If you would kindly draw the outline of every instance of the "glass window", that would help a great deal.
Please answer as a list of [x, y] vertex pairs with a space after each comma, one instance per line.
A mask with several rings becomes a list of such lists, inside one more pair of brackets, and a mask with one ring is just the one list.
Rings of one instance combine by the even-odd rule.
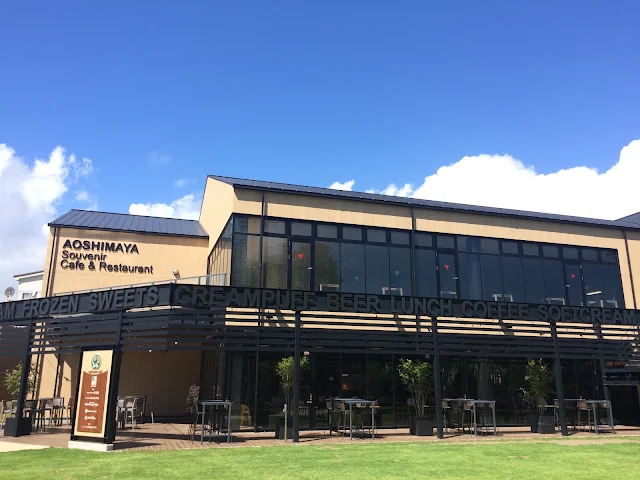
[[263, 237], [263, 284], [265, 288], [276, 288], [287, 289], [287, 278], [288, 242], [286, 238], [270, 237]]
[[234, 231], [237, 233], [243, 233], [260, 234], [260, 218], [256, 217], [236, 216], [233, 223], [234, 225]]
[[386, 231], [384, 230], [372, 229], [367, 229], [367, 241], [371, 242], [382, 243], [386, 243]]
[[554, 245], [542, 245], [542, 252], [543, 256], [551, 258], [559, 258], [559, 250], [558, 246]]
[[391, 234], [391, 244], [409, 245], [410, 243], [410, 239], [409, 232], [404, 232], [392, 231]]
[[564, 274], [563, 275], [562, 263], [558, 260], [543, 260], [544, 279], [545, 289], [545, 303], [560, 305], [566, 305]]
[[433, 245], [433, 239], [432, 235], [428, 234], [420, 233], [416, 233], [415, 236], [415, 244], [416, 246], [425, 247], [432, 247]]
[[502, 241], [502, 253], [505, 254], [512, 254], [517, 255], [519, 254], [518, 243], [516, 242], [506, 241]]
[[539, 256], [539, 247], [537, 244], [531, 243], [523, 243], [522, 246], [522, 251], [523, 255], [528, 256]]
[[601, 249], [600, 252], [601, 261], [605, 263], [616, 263], [618, 262], [617, 251], [615, 250], [607, 250]]
[[597, 250], [588, 248], [583, 248], [582, 250], [582, 254], [583, 260], [588, 261], [598, 261]]
[[409, 248], [397, 247], [390, 247], [390, 285], [392, 290], [391, 293], [395, 295], [411, 295], [411, 256]]
[[545, 298], [545, 292], [544, 277], [542, 265], [542, 261], [538, 259], [528, 258], [523, 258], [522, 260], [523, 276], [526, 300], [528, 302], [541, 304], [542, 303], [546, 303]]
[[577, 260], [578, 258], [578, 249], [573, 247], [563, 247], [562, 252], [563, 250], [563, 257], [566, 259]]
[[482, 293], [482, 281], [480, 259], [480, 255], [476, 254], [460, 253], [458, 257], [459, 261], [460, 294], [460, 298], [479, 300], [483, 298]]
[[504, 286], [504, 294], [503, 301], [512, 302], [525, 302], [526, 300], [523, 277], [522, 262], [520, 258], [516, 257], [510, 257], [506, 256], [501, 258], [502, 268], [502, 274]]
[[419, 249], [415, 251], [416, 273], [416, 290], [418, 296], [427, 297], [437, 297], [437, 279], [436, 258], [435, 251]]
[[457, 245], [459, 251], [468, 252], [480, 252], [480, 239], [475, 237], [459, 236]]
[[499, 244], [498, 240], [484, 238], [480, 240], [481, 252], [491, 254], [499, 254]]
[[280, 234], [285, 235], [285, 222], [278, 220], [265, 220], [265, 233]]
[[360, 228], [350, 227], [343, 227], [342, 230], [343, 239], [347, 240], [362, 241], [362, 231]]
[[366, 245], [366, 292], [373, 294], [390, 294], [389, 269], [389, 248], [386, 246]]
[[291, 288], [294, 290], [310, 290], [311, 288], [311, 249], [310, 243], [306, 242], [297, 242], [293, 241], [291, 244], [291, 271], [292, 277]]
[[457, 276], [455, 259], [452, 254], [438, 254], [438, 260], [440, 287], [439, 297], [444, 298], [457, 298]]
[[483, 295], [483, 299], [489, 301], [503, 301], [503, 289], [500, 257], [493, 255], [481, 255], [482, 289]]
[[340, 248], [338, 242], [331, 242], [315, 241], [315, 269], [316, 290], [321, 291], [340, 291]]
[[568, 297], [568, 304], [572, 306], [583, 306], [583, 295], [581, 275], [580, 269], [578, 264], [573, 264], [567, 263], [565, 266], [565, 279]]
[[583, 265], [584, 285], [586, 300], [586, 305], [590, 307], [603, 307], [604, 290], [602, 280], [601, 267], [599, 264], [591, 263], [586, 263]]
[[604, 289], [604, 306], [610, 308], [624, 308], [625, 306], [620, 273], [618, 267], [613, 265], [601, 265], [602, 278]]
[[311, 236], [312, 230], [311, 224], [306, 223], [292, 222], [291, 227], [291, 236]]
[[231, 285], [241, 287], [259, 287], [260, 269], [260, 262], [259, 258], [260, 250], [260, 237], [252, 235], [236, 235], [234, 241], [232, 259], [232, 276]]
[[454, 249], [455, 247], [454, 241], [454, 237], [450, 236], [438, 235], [437, 238], [437, 245], [439, 248], [450, 249]]
[[341, 289], [343, 292], [356, 293], [365, 293], [365, 256], [364, 245], [360, 244], [351, 244], [343, 243], [340, 250], [341, 272]]
[[318, 225], [317, 228], [317, 236], [321, 238], [337, 238], [337, 226], [331, 225]]

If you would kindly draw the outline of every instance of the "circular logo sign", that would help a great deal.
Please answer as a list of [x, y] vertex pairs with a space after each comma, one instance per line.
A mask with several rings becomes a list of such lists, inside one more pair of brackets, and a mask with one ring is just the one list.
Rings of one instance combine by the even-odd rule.
[[91, 360], [91, 368], [95, 370], [99, 369], [100, 368], [102, 363], [101, 361], [101, 357], [98, 355], [94, 355]]

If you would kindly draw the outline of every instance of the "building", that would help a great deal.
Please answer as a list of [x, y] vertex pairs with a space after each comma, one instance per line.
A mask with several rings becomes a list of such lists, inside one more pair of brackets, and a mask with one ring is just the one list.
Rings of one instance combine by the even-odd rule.
[[[521, 391], [527, 359], [542, 358], [556, 366], [566, 398], [611, 398], [617, 422], [636, 424], [640, 419], [638, 392], [640, 374], [635, 357], [640, 312], [636, 313], [640, 280], [640, 214], [612, 221], [472, 206], [214, 176], [208, 176], [199, 221], [180, 220], [74, 210], [51, 222], [44, 273], [43, 298], [93, 291], [158, 284], [199, 285], [194, 289], [171, 290], [170, 308], [144, 310], [146, 291], [140, 290], [140, 303], [112, 303], [110, 296], [93, 296], [95, 317], [90, 323], [95, 344], [112, 345], [114, 310], [126, 311], [119, 337], [123, 356], [117, 385], [119, 395], [144, 395], [153, 401], [156, 416], [181, 416], [190, 384], [202, 385], [202, 397], [226, 397], [234, 401], [234, 428], [273, 429], [284, 401], [274, 366], [283, 357], [294, 354], [295, 325], [300, 325], [300, 347], [310, 359], [310, 368], [301, 374], [301, 426], [318, 426], [326, 414], [326, 398], [355, 395], [379, 401], [379, 426], [408, 426], [411, 400], [397, 377], [399, 358], [426, 358], [441, 365], [439, 397], [495, 399], [499, 424], [527, 425], [528, 413]], [[35, 351], [38, 379], [36, 395], [72, 397], [76, 391], [81, 348], [92, 345], [87, 335], [60, 333], [60, 327], [83, 318], [57, 317], [52, 332]], [[24, 304], [34, 317], [51, 319], [53, 300], [44, 308], [42, 303]], [[296, 292], [313, 292], [303, 299], [306, 311], [295, 313]], [[268, 289], [267, 293], [252, 293], [254, 288]], [[211, 286], [232, 287], [215, 291]]]
[[15, 275], [14, 278], [18, 283], [18, 290], [16, 299], [21, 300], [32, 298], [39, 298], [42, 292], [43, 270], [39, 271]]

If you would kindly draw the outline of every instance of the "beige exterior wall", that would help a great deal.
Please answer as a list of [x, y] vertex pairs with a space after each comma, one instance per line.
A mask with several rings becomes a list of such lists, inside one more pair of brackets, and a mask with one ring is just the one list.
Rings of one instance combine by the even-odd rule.
[[[60, 367], [56, 389], [56, 371], [58, 364], [58, 360], [55, 354], [48, 354], [40, 356], [40, 366], [38, 384], [38, 398], [42, 398], [53, 397], [57, 392], [57, 396], [65, 398], [65, 405], [69, 398], [75, 395], [79, 364], [80, 360], [80, 353], [74, 354], [66, 354], [60, 356]], [[36, 358], [32, 360], [35, 365]]]
[[234, 205], [236, 198], [233, 187], [227, 184], [211, 178], [207, 178], [200, 215], [200, 223], [207, 232], [209, 236], [207, 255], [210, 253], [227, 223], [234, 209]]
[[[627, 236], [629, 251], [629, 255], [631, 266], [631, 271], [633, 275], [633, 280], [636, 296], [636, 308], [640, 308], [640, 294], [637, 289], [640, 288], [640, 232], [627, 232]], [[627, 307], [632, 308], [628, 300], [627, 303]]]
[[[118, 396], [139, 395], [146, 396], [148, 405], [155, 399], [153, 408], [155, 416], [175, 416], [184, 415], [184, 409], [190, 385], [195, 384], [200, 384], [200, 369], [201, 351], [169, 351], [164, 354], [159, 351], [130, 351], [123, 353], [118, 391]], [[147, 415], [151, 411], [147, 407]]]
[[[59, 229], [59, 239], [55, 248], [47, 250], [49, 256], [45, 261], [45, 281], [49, 278], [49, 295], [74, 291], [173, 279], [173, 269], [179, 269], [179, 278], [206, 275], [206, 268], [208, 239], [103, 231], [80, 229]], [[63, 268], [61, 264], [64, 259], [64, 251], [82, 254], [106, 254], [105, 264], [114, 264], [133, 265], [145, 267], [153, 266], [153, 273], [136, 273], [110, 272], [99, 268], [100, 261], [94, 261], [95, 270], [89, 270], [90, 260], [81, 260], [85, 265], [85, 270]], [[67, 240], [73, 241], [110, 242], [136, 245], [139, 253], [112, 252], [62, 248]], [[52, 252], [54, 256], [50, 278], [48, 268]]]

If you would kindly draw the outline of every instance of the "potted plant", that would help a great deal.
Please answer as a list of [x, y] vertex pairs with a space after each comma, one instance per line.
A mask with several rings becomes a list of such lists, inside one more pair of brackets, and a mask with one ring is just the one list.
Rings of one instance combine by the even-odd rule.
[[415, 411], [415, 418], [410, 419], [410, 433], [418, 436], [433, 435], [433, 431], [434, 425], [433, 421], [425, 418], [425, 404], [428, 396], [433, 393], [434, 389], [433, 382], [433, 373], [431, 365], [426, 361], [406, 359], [399, 359], [398, 371], [401, 381], [411, 394]]
[[[5, 371], [4, 385], [14, 401], [18, 399], [20, 391], [20, 385], [22, 377], [22, 364], [18, 363], [13, 369]], [[31, 418], [22, 418], [18, 423], [18, 418], [13, 417], [5, 419], [4, 436], [12, 436], [27, 435], [31, 433]], [[32, 391], [34, 386], [35, 378], [34, 369], [32, 366], [27, 379], [27, 392]]]
[[528, 359], [525, 371], [525, 381], [527, 385], [522, 390], [523, 393], [532, 414], [530, 418], [531, 426], [531, 431], [535, 433], [555, 433], [555, 419], [553, 415], [545, 415], [544, 407], [547, 403], [546, 399], [552, 390], [553, 374], [552, 368], [541, 360]]
[[[282, 358], [276, 365], [276, 370], [284, 396], [284, 402], [287, 407], [287, 417], [289, 425], [292, 425], [291, 407], [294, 378], [294, 372], [295, 360], [293, 356], [288, 356], [290, 357]], [[284, 416], [281, 422], [276, 422], [276, 434], [277, 438], [284, 439]], [[308, 357], [304, 356], [300, 358], [300, 367], [301, 373], [307, 369], [309, 364]], [[287, 431], [287, 438], [291, 438], [293, 434], [292, 426], [288, 426]]]

